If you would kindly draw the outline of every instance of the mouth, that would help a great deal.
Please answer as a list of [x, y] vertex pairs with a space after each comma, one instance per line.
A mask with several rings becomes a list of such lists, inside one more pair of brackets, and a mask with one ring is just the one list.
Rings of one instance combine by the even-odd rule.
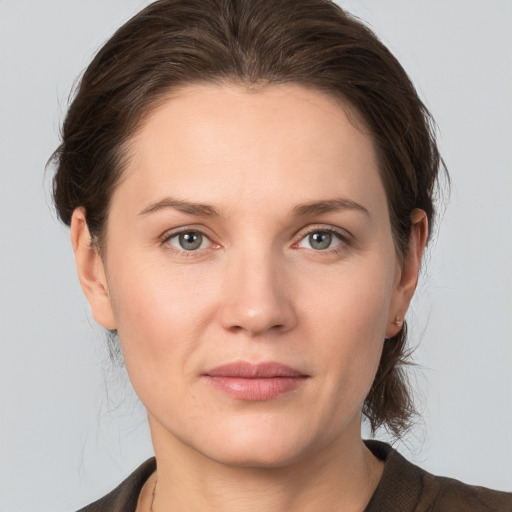
[[275, 362], [269, 362], [254, 364], [242, 361], [238, 361], [216, 367], [205, 372], [203, 376], [207, 383], [217, 390], [235, 399], [250, 401], [266, 401], [296, 390], [310, 377], [287, 365]]

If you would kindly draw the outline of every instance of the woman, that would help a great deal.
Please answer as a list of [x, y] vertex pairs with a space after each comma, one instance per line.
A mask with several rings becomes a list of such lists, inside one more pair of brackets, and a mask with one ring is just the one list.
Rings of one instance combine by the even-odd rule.
[[360, 418], [364, 413], [374, 430], [384, 424], [398, 436], [407, 426], [414, 409], [401, 369], [406, 336], [405, 315], [415, 290], [419, 269], [434, 217], [433, 196], [441, 163], [428, 114], [401, 66], [369, 30], [327, 1], [156, 1], [121, 28], [100, 51], [87, 70], [64, 123], [62, 144], [56, 153], [55, 200], [60, 217], [70, 228], [79, 277], [96, 322], [117, 335], [131, 382], [147, 410], [156, 460], [149, 460], [115, 491], [84, 510], [510, 510], [512, 496], [433, 476], [407, 462], [387, 445], [361, 441]]

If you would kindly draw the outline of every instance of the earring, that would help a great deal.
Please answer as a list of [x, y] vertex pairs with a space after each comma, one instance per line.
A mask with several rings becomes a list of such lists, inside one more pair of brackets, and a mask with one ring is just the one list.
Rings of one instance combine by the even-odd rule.
[[394, 326], [395, 324], [398, 328], [402, 328], [404, 322], [402, 321], [404, 320], [400, 320], [398, 316], [395, 317]]

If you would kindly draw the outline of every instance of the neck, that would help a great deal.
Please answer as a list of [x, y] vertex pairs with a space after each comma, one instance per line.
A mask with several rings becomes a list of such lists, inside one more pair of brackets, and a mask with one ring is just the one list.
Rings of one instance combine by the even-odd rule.
[[243, 510], [249, 512], [282, 512], [292, 510], [299, 512], [328, 511], [342, 510], [362, 512], [370, 499], [382, 474], [383, 464], [372, 455], [362, 441], [358, 430], [356, 439], [340, 439], [310, 456], [305, 456], [282, 467], [263, 468], [241, 467], [219, 463], [206, 457], [152, 426], [152, 433], [157, 461], [157, 472], [145, 487], [145, 503], [152, 503], [152, 512], [212, 511], [227, 512]]

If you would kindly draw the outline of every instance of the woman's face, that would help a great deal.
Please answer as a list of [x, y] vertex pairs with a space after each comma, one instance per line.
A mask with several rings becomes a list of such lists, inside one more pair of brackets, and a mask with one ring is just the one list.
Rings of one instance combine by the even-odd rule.
[[155, 444], [182, 448], [227, 464], [259, 466], [284, 465], [336, 445], [352, 442], [359, 435], [361, 407], [374, 379], [385, 337], [398, 333], [395, 318], [404, 316], [416, 279], [416, 263], [400, 263], [393, 244], [385, 193], [372, 140], [348, 119], [344, 109], [329, 96], [291, 83], [249, 91], [236, 86], [196, 85], [175, 93], [146, 120], [131, 142], [127, 167], [111, 202], [103, 261], [79, 241], [86, 236], [80, 211], [75, 212], [72, 231], [77, 252], [85, 251], [78, 268], [95, 317], [105, 328], [117, 328], [127, 369], [135, 390], [148, 411]]

